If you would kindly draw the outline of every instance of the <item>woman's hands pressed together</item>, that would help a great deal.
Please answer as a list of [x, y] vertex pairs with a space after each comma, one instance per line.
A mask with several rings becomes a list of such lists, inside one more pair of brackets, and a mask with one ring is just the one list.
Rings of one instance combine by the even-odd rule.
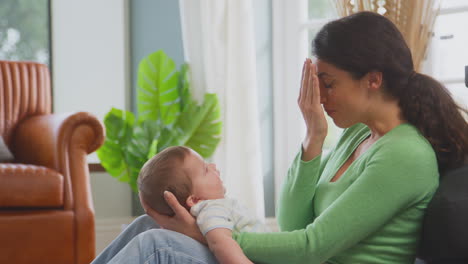
[[157, 222], [162, 228], [181, 233], [194, 239], [201, 243], [206, 245], [207, 241], [200, 231], [196, 223], [196, 219], [180, 204], [175, 196], [169, 191], [164, 191], [164, 197], [169, 206], [171, 207], [175, 214], [174, 216], [169, 216], [160, 214], [147, 205], [140, 193], [140, 200], [143, 207], [146, 213]]
[[300, 92], [298, 99], [298, 104], [303, 116], [307, 129], [305, 138], [302, 144], [303, 151], [302, 160], [307, 161], [313, 159], [321, 153], [323, 144], [328, 131], [328, 127], [323, 108], [322, 109], [319, 84], [319, 80], [317, 74], [316, 65], [312, 63], [311, 59], [307, 58], [303, 66]]

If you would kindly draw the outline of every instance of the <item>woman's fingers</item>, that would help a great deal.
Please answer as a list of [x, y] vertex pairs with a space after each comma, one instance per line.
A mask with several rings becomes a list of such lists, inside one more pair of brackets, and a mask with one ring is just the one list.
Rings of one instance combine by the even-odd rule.
[[176, 216], [185, 216], [183, 215], [187, 213], [187, 211], [179, 202], [173, 193], [168, 191], [165, 191], [164, 193], [164, 197], [166, 201], [171, 208], [174, 212]]
[[313, 65], [312, 68], [312, 74], [313, 78], [312, 85], [312, 102], [315, 104], [320, 104], [320, 92], [319, 81], [318, 79], [316, 65]]
[[307, 69], [306, 74], [304, 77], [303, 86], [301, 87], [302, 95], [301, 93], [303, 107], [310, 107], [315, 104], [320, 104], [320, 99], [319, 88], [319, 83], [317, 75], [316, 65], [312, 63], [312, 59], [307, 59], [306, 64]]
[[310, 72], [308, 78], [308, 85], [307, 89], [306, 100], [307, 104], [308, 104], [312, 105], [313, 101], [313, 93], [314, 75], [314, 68], [315, 68], [311, 60], [309, 60], [309, 64]]
[[306, 59], [303, 69], [304, 72], [301, 85], [300, 97], [300, 101], [304, 101], [307, 90], [309, 78], [308, 77], [310, 73], [309, 60], [310, 59]]
[[299, 94], [298, 98], [298, 102], [300, 102], [302, 94], [303, 94], [304, 81], [305, 77], [306, 64], [307, 60], [305, 60], [303, 66], [301, 78], [301, 82]]
[[170, 222], [166, 222], [167, 224], [167, 229], [175, 231], [186, 235], [191, 237], [196, 240], [204, 244], [208, 244], [207, 243], [204, 237], [201, 233], [196, 223], [195, 219], [178, 201], [174, 194], [168, 191], [164, 191], [164, 197], [169, 206], [171, 207], [175, 214], [172, 218], [169, 219]]
[[184, 234], [193, 238], [204, 244], [208, 244], [207, 243], [204, 237], [201, 233], [196, 223], [195, 219], [178, 201], [174, 194], [168, 191], [164, 191], [164, 197], [169, 206], [171, 207], [175, 214], [174, 216], [169, 216], [160, 214], [151, 208], [144, 200], [140, 192], [139, 196], [141, 203], [144, 208], [146, 213], [162, 227], [162, 228], [178, 232]]
[[306, 59], [303, 64], [301, 79], [301, 85], [304, 80], [305, 73], [306, 67], [306, 65], [307, 59]]
[[318, 155], [322, 151], [321, 147], [327, 133], [327, 125], [321, 104], [320, 89], [316, 66], [309, 57], [304, 65], [299, 101], [299, 107], [302, 113], [306, 126], [306, 136], [302, 144], [304, 152], [302, 158], [304, 160], [310, 160]]

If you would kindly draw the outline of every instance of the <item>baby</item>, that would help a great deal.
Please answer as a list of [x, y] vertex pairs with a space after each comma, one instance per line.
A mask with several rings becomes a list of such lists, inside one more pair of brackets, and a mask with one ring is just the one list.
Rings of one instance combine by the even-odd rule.
[[206, 238], [209, 247], [220, 263], [251, 263], [245, 256], [236, 242], [232, 238], [232, 232], [264, 232], [268, 230], [261, 222], [247, 214], [245, 209], [235, 200], [225, 197], [225, 189], [215, 164], [205, 162], [199, 154], [190, 148], [179, 146], [167, 148], [146, 162], [140, 172], [138, 180], [138, 187], [142, 198], [150, 207], [159, 213], [171, 216], [174, 212], [166, 202], [163, 195], [164, 191], [170, 191], [175, 195], [180, 204], [184, 206], [194, 216], [202, 233]]

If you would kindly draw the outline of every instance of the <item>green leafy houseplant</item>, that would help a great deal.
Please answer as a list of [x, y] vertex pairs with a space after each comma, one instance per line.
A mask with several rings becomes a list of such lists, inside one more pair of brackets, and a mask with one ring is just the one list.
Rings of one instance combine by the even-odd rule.
[[220, 140], [222, 125], [220, 118], [220, 111], [219, 104], [216, 94], [206, 93], [203, 101], [200, 105], [191, 97], [187, 63], [183, 64], [178, 72], [173, 61], [161, 50], [149, 55], [140, 62], [138, 73], [138, 82], [137, 99], [138, 113], [137, 117], [131, 112], [113, 108], [108, 112], [104, 119], [106, 130], [106, 139], [104, 145], [96, 152], [102, 165], [110, 175], [123, 182], [128, 182], [133, 191], [137, 192], [137, 177], [142, 166], [148, 159], [169, 146], [184, 145], [194, 149], [205, 158], [210, 157], [214, 152]]

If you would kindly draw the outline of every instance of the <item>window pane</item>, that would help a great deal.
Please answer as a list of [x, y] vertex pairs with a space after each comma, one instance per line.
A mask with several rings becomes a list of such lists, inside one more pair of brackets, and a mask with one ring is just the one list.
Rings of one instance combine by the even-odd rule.
[[466, 29], [466, 25], [468, 25], [468, 12], [462, 12], [451, 14], [441, 15], [437, 18], [434, 30], [435, 34], [432, 45], [433, 45], [433, 71], [436, 78], [441, 79], [450, 79], [455, 78], [460, 79], [464, 78], [464, 66], [468, 64], [468, 35]]
[[7, 60], [23, 60], [34, 61], [48, 64], [50, 55], [49, 46], [49, 0], [2, 0], [0, 3], [0, 59]]
[[315, 19], [328, 18], [335, 17], [336, 15], [335, 8], [333, 4], [332, 4], [330, 0], [309, 0], [308, 3], [308, 7], [309, 19]]

